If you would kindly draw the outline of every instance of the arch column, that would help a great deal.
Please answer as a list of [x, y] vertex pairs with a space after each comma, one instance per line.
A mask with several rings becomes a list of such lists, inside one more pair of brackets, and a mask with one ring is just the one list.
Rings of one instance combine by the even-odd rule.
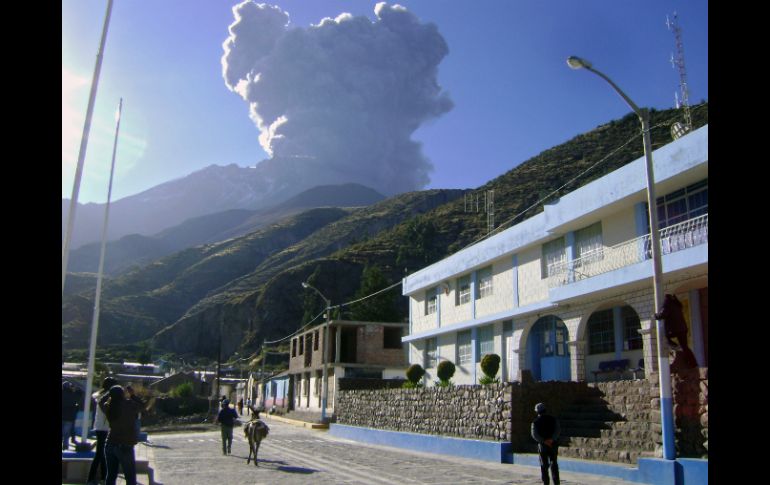
[[656, 331], [654, 326], [650, 326], [652, 321], [648, 320], [644, 322], [644, 327], [637, 331], [642, 336], [643, 344], [643, 352], [645, 367], [645, 375], [649, 375], [650, 372], [658, 372], [657, 352]]
[[571, 381], [586, 381], [585, 360], [585, 354], [586, 340], [567, 341], [568, 346], [569, 344], [571, 359]]

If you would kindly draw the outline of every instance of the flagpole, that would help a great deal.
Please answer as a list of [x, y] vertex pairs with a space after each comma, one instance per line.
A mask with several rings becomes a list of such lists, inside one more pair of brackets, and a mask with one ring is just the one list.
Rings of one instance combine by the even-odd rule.
[[108, 190], [107, 201], [105, 210], [102, 234], [100, 258], [99, 262], [94, 307], [91, 331], [88, 367], [83, 417], [81, 429], [82, 433], [82, 444], [86, 445], [88, 436], [93, 375], [94, 375], [96, 342], [99, 318], [101, 290], [106, 247], [108, 222], [116, 154], [122, 109], [122, 97], [118, 106], [116, 125]]
[[112, 8], [113, 0], [108, 0], [107, 10], [103, 26], [102, 34], [92, 81], [91, 88], [80, 147], [73, 188], [68, 215], [68, 220], [62, 250], [62, 295], [63, 297], [71, 238], [74, 225], [74, 221], [78, 198], [79, 191], [90, 128], [94, 104], [97, 90], [103, 55], [111, 12]]

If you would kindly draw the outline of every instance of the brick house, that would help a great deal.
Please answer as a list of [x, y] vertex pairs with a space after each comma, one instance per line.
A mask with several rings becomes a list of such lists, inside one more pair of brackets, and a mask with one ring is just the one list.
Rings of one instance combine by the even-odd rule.
[[[408, 365], [408, 360], [405, 346], [401, 340], [407, 331], [407, 323], [366, 322], [339, 320], [332, 320], [329, 324], [329, 353], [328, 376], [329, 387], [327, 406], [327, 413], [333, 416], [335, 407], [335, 396], [339, 378], [348, 377], [386, 379], [403, 378]], [[290, 345], [289, 380], [291, 405], [294, 410], [321, 412], [323, 359], [326, 327], [325, 323], [304, 331], [293, 338]]]

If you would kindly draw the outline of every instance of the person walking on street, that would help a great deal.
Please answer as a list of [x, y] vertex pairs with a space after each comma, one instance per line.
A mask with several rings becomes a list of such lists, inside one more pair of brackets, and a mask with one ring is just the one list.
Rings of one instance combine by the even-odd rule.
[[73, 384], [65, 381], [62, 385], [62, 397], [61, 401], [62, 409], [62, 450], [69, 450], [69, 442], [72, 435], [77, 414], [80, 406], [78, 402], [77, 397]]
[[243, 414], [244, 403], [243, 398], [240, 398], [237, 403], [238, 414], [242, 416]]
[[115, 485], [118, 474], [118, 466], [122, 467], [126, 485], [136, 485], [136, 467], [134, 447], [137, 442], [135, 423], [142, 406], [141, 402], [137, 397], [127, 398], [127, 394], [121, 386], [115, 385], [99, 400], [99, 405], [107, 418], [110, 427], [105, 444], [105, 459], [107, 467], [106, 485]]
[[230, 408], [228, 399], [224, 399], [221, 404], [221, 408], [215, 421], [219, 423], [221, 427], [222, 449], [224, 455], [227, 455], [231, 453], [231, 447], [233, 439], [233, 428], [235, 424], [235, 420], [239, 418], [235, 410], [235, 409]]
[[537, 415], [531, 426], [531, 433], [532, 437], [538, 444], [538, 451], [540, 460], [541, 476], [544, 485], [549, 485], [549, 467], [553, 479], [554, 485], [560, 485], [558, 462], [557, 464], [558, 446], [558, 441], [560, 434], [560, 428], [559, 421], [554, 417], [546, 414], [546, 407], [544, 403], [538, 403], [535, 407], [535, 411]]
[[107, 472], [105, 456], [105, 444], [109, 429], [109, 424], [106, 416], [102, 410], [98, 405], [99, 400], [108, 393], [110, 388], [118, 382], [112, 377], [107, 377], [103, 380], [101, 389], [92, 394], [95, 404], [95, 414], [93, 427], [96, 437], [96, 448], [95, 455], [90, 467], [87, 479], [87, 485], [97, 485], [97, 471], [102, 481], [106, 479]]

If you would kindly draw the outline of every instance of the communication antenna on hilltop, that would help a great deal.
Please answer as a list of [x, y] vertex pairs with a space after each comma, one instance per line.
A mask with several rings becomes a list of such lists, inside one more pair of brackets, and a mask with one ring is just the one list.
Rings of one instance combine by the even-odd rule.
[[689, 94], [686, 76], [681, 28], [679, 26], [677, 13], [673, 12], [673, 22], [667, 15], [666, 22], [667, 28], [674, 33], [676, 45], [676, 56], [672, 52], [670, 60], [673, 68], [678, 70], [680, 80], [679, 93], [675, 92], [676, 109], [682, 107], [684, 116], [684, 125], [678, 122], [674, 123], [671, 129], [672, 137], [676, 139], [692, 130], [692, 123], [689, 106]]
[[[487, 216], [487, 226], [488, 232], [493, 232], [495, 224], [494, 219], [494, 189], [483, 192], [483, 209]], [[481, 212], [481, 193], [477, 191], [478, 192], [466, 193], [464, 197], [464, 210], [466, 213]]]

